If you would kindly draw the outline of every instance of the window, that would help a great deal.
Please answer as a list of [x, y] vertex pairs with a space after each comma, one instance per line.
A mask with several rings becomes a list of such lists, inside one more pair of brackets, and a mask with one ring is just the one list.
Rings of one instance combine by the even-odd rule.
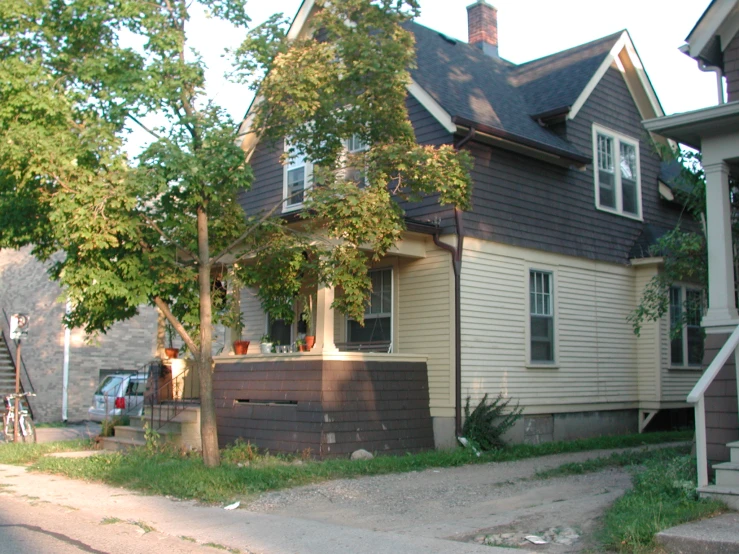
[[594, 172], [595, 176], [596, 204], [599, 209], [641, 219], [641, 197], [638, 141], [594, 125], [593, 130], [594, 149], [596, 161]]
[[703, 311], [703, 298], [701, 290], [688, 288], [681, 286], [672, 286], [670, 290], [670, 328], [671, 332], [670, 361], [672, 366], [701, 366], [703, 361], [704, 331], [700, 324]]
[[554, 341], [554, 326], [553, 277], [552, 273], [535, 270], [531, 270], [529, 282], [530, 302], [530, 362], [535, 363], [551, 363], [555, 362]]
[[[346, 167], [344, 176], [346, 180], [356, 182], [361, 187], [367, 186], [366, 168]], [[368, 150], [369, 149], [369, 145], [363, 142], [357, 135], [354, 135], [345, 141], [345, 146], [346, 152], [350, 155], [355, 155]]]
[[305, 193], [311, 186], [313, 164], [306, 160], [304, 155], [301, 153], [290, 152], [290, 144], [285, 140], [285, 151], [290, 153], [291, 157], [284, 169], [284, 182], [283, 197], [286, 201], [283, 205], [283, 211], [291, 211], [301, 208], [305, 197]]
[[347, 341], [352, 342], [392, 342], [392, 268], [385, 269], [370, 270], [369, 274], [372, 284], [372, 290], [370, 298], [365, 308], [364, 323], [363, 327], [356, 321], [349, 319], [347, 323]]

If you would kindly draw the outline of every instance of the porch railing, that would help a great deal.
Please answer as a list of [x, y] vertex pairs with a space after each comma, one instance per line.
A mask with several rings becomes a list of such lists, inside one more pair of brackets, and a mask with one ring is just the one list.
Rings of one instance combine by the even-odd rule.
[[149, 421], [150, 430], [159, 430], [181, 413], [188, 407], [199, 405], [199, 385], [190, 373], [189, 368], [176, 375], [165, 377], [167, 366], [162, 363], [161, 370], [158, 375], [151, 372], [150, 383], [145, 396], [145, 407], [146, 411], [145, 418]]
[[697, 473], [698, 487], [708, 486], [708, 470], [706, 424], [705, 393], [739, 344], [739, 326], [737, 326], [698, 381], [687, 398], [687, 403], [694, 404], [695, 414]]

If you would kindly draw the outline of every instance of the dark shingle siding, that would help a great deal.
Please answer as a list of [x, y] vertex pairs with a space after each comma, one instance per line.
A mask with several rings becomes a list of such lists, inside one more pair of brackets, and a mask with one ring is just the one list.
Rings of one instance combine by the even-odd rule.
[[728, 102], [739, 101], [739, 33], [736, 34], [724, 52], [724, 70], [727, 82], [728, 98]]
[[249, 191], [242, 191], [238, 198], [239, 203], [247, 214], [256, 214], [269, 210], [282, 199], [283, 191], [283, 168], [279, 159], [282, 153], [282, 145], [275, 147], [260, 142], [250, 160], [254, 175], [252, 187]]
[[[616, 263], [628, 263], [630, 250], [644, 228], [641, 222], [595, 209], [595, 197], [592, 164], [584, 171], [560, 168], [516, 154], [476, 144], [470, 148], [476, 156], [474, 202], [473, 212], [466, 214], [466, 229], [469, 236], [525, 247]], [[678, 213], [659, 200], [657, 180], [659, 160], [646, 141], [640, 117], [621, 74], [614, 69], [610, 69], [593, 92], [575, 119], [568, 122], [568, 137], [581, 152], [592, 152], [592, 121], [640, 140], [640, 154], [643, 208], [646, 221], [666, 226], [674, 226]]]

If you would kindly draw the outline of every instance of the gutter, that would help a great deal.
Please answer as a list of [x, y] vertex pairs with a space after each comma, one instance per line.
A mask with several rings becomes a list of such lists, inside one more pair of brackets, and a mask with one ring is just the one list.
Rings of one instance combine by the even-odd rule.
[[[453, 116], [453, 122], [459, 126], [465, 127], [487, 135], [533, 149], [543, 153], [570, 161], [578, 165], [586, 165], [592, 163], [592, 158], [537, 141], [499, 129], [486, 125], [477, 123], [471, 120], [457, 116]], [[461, 140], [466, 142], [466, 138]]]
[[[457, 436], [461, 436], [462, 428], [461, 405], [461, 314], [461, 280], [462, 258], [465, 232], [464, 228], [463, 213], [460, 208], [455, 207], [454, 212], [455, 227], [457, 236], [457, 243], [456, 247], [440, 241], [440, 231], [438, 227], [433, 236], [434, 244], [450, 253], [452, 258], [454, 275], [454, 310], [455, 332], [454, 344], [455, 376], [455, 432]], [[476, 135], [476, 130], [472, 127], [467, 135], [453, 145], [457, 151]]]

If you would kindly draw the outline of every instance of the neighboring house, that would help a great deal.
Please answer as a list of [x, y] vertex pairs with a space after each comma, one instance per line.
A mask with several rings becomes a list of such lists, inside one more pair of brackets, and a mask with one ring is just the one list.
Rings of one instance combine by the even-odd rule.
[[[400, 244], [372, 268], [373, 294], [363, 329], [328, 308], [335, 292], [324, 287], [318, 291], [317, 344], [311, 356], [366, 365], [385, 362], [384, 371], [393, 372], [392, 363], [426, 363], [428, 399], [436, 446], [452, 446], [462, 407], [468, 395], [473, 406], [486, 394], [503, 394], [524, 406], [524, 420], [512, 431], [513, 440], [535, 442], [639, 430], [658, 410], [688, 407], [685, 398], [701, 374], [688, 328], [683, 342], [670, 345], [668, 320], [645, 325], [637, 338], [626, 318], [638, 303], [645, 283], [660, 270], [661, 259], [649, 256], [648, 246], [681, 218], [681, 207], [659, 193], [660, 160], [641, 121], [664, 115], [627, 30], [525, 64], [515, 65], [498, 56], [496, 10], [481, 0], [468, 7], [469, 44], [415, 24], [408, 25], [416, 40], [418, 67], [412, 73], [407, 104], [419, 144], [454, 144], [474, 155], [472, 208], [456, 221], [452, 210], [439, 207], [434, 198], [404, 206], [409, 227]], [[249, 213], [267, 209], [310, 184], [310, 161], [280, 165], [281, 150], [249, 142], [255, 184], [239, 200]], [[255, 342], [266, 331], [292, 341], [302, 329], [268, 320], [253, 294], [243, 293], [247, 338]], [[381, 432], [349, 417], [344, 439], [359, 448], [366, 437], [371, 449], [382, 449]], [[292, 427], [268, 427], [286, 432], [278, 449], [312, 444], [299, 436], [298, 418], [283, 412], [272, 420], [290, 419]], [[249, 363], [268, 363], [278, 356], [251, 356], [238, 360], [218, 359], [219, 368], [237, 366], [247, 379]], [[340, 431], [313, 426], [305, 432], [321, 436], [321, 453], [339, 442]], [[299, 36], [316, 6], [305, 0], [288, 35]], [[344, 351], [364, 342], [391, 343], [391, 353], [364, 354]], [[365, 399], [346, 410], [380, 410], [368, 419], [386, 421], [379, 401]], [[219, 409], [248, 405], [217, 384], [223, 392]], [[286, 217], [301, 208], [299, 201], [284, 207]], [[219, 417], [230, 426], [234, 415], [223, 413]], [[388, 387], [372, 385], [376, 396]], [[237, 436], [234, 430], [221, 431], [222, 436]], [[334, 421], [333, 414], [324, 413], [325, 422]], [[268, 440], [254, 431], [249, 438]], [[290, 400], [300, 407], [302, 396]], [[461, 261], [455, 268], [455, 248]], [[298, 390], [283, 383], [281, 390]]]
[[[702, 494], [717, 495], [735, 508], [739, 508], [738, 464], [725, 463], [730, 459], [739, 460], [739, 422], [737, 406], [737, 377], [734, 353], [739, 341], [739, 317], [736, 306], [734, 255], [736, 251], [732, 244], [731, 196], [736, 194], [735, 185], [739, 180], [739, 0], [713, 0], [686, 39], [682, 51], [697, 61], [701, 70], [717, 72], [719, 105], [646, 121], [645, 126], [649, 131], [658, 133], [701, 151], [706, 180], [707, 230], [709, 282], [708, 310], [701, 322], [707, 333], [705, 363], [711, 363], [687, 400], [695, 404], [698, 471], [698, 484]], [[709, 465], [716, 478], [716, 486], [709, 486]], [[729, 101], [724, 98], [724, 77]]]
[[[47, 275], [48, 264], [41, 263], [32, 256], [30, 246], [19, 250], [0, 249], [0, 306], [8, 316], [14, 313], [27, 313], [30, 317], [29, 335], [22, 342], [21, 356], [37, 396], [31, 400], [34, 419], [41, 422], [48, 422], [65, 420], [76, 421], [87, 419], [94, 392], [99, 383], [100, 370], [122, 369], [131, 370], [139, 368], [154, 358], [157, 344], [157, 312], [152, 308], [142, 307], [139, 315], [125, 322], [115, 324], [107, 333], [91, 343], [87, 342], [84, 332], [78, 328], [67, 332], [61, 322], [65, 312], [61, 288]], [[29, 382], [24, 373], [22, 381], [25, 390], [29, 390]]]

